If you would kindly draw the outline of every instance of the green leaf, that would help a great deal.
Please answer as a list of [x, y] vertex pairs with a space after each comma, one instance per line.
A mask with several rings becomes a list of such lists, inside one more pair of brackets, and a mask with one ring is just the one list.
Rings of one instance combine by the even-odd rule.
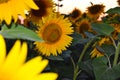
[[53, 55], [46, 57], [51, 60], [53, 60], [64, 61], [64, 59], [60, 56], [51, 56]]
[[96, 31], [98, 34], [99, 35], [105, 35], [109, 36], [114, 30], [114, 28], [108, 24], [102, 23], [93, 23], [92, 25], [92, 29]]
[[115, 47], [112, 45], [103, 44], [101, 47], [104, 51], [104, 53], [110, 57], [111, 55], [115, 54]]
[[6, 38], [13, 39], [22, 39], [34, 41], [44, 41], [37, 35], [38, 34], [33, 31], [21, 25], [15, 25], [14, 23], [9, 27], [5, 25], [3, 25], [1, 30], [0, 33], [1, 34]]
[[95, 58], [92, 63], [95, 76], [96, 79], [94, 80], [102, 80], [101, 77], [102, 75], [106, 70], [108, 68], [107, 63], [107, 59], [104, 57], [97, 57], [99, 58]]
[[94, 80], [115, 80], [120, 77], [120, 64], [117, 65], [113, 67], [108, 67], [107, 63], [107, 59], [104, 57], [100, 57], [95, 59], [94, 58], [92, 65], [93, 63], [93, 68], [95, 76], [96, 79]]
[[100, 80], [117, 80], [115, 79], [120, 78], [120, 65], [117, 65], [111, 68], [108, 68], [102, 75]]
[[84, 61], [83, 61], [79, 63], [78, 64], [80, 68], [80, 69], [85, 71], [90, 75], [93, 77], [94, 76], [93, 71], [92, 62], [91, 58], [90, 60]]
[[95, 35], [91, 33], [86, 31], [85, 34], [88, 38], [94, 38], [95, 36]]
[[82, 38], [82, 37], [79, 33], [75, 32], [71, 35], [73, 38], [73, 40], [71, 46], [75, 46], [76, 44], [80, 43], [80, 42]]
[[118, 33], [118, 39], [120, 42], [120, 33]]
[[120, 14], [120, 7], [114, 7], [116, 8], [111, 8], [107, 11], [106, 12], [106, 13], [111, 14]]
[[[102, 75], [100, 80], [115, 80], [120, 77], [120, 72], [119, 72], [112, 68], [108, 68]], [[119, 66], [119, 68], [120, 68], [120, 67]]]

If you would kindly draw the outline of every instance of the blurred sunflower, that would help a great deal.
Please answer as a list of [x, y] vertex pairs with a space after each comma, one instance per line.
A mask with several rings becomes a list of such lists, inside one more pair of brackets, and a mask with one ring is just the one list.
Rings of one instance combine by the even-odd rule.
[[120, 6], [120, 0], [117, 0], [118, 5]]
[[119, 39], [118, 36], [119, 33], [115, 30], [116, 31], [112, 32], [112, 36], [114, 40], [118, 40]]
[[119, 33], [120, 33], [120, 24], [114, 23], [113, 24], [109, 24], [114, 27], [115, 30]]
[[[101, 38], [101, 40], [96, 43], [95, 43], [94, 47], [96, 44], [100, 47], [104, 44], [112, 44], [112, 42], [110, 38], [106, 36], [106, 37]], [[96, 47], [95, 47], [90, 54], [92, 59], [94, 57], [99, 57], [104, 56], [104, 53], [101, 51]]]
[[113, 24], [109, 24], [114, 27], [114, 32], [112, 32], [112, 36], [116, 41], [118, 39], [118, 35], [120, 32], [120, 24], [115, 23]]
[[87, 13], [85, 11], [82, 15], [82, 18], [87, 18]]
[[6, 23], [9, 24], [11, 23], [12, 19], [14, 19], [15, 23], [18, 19], [18, 15], [20, 15], [24, 17], [25, 18], [26, 18], [25, 14], [25, 10], [36, 9], [36, 10], [39, 9], [35, 3], [34, 4], [33, 0], [0, 0], [0, 20], [1, 22], [5, 20]]
[[35, 42], [34, 44], [36, 45], [35, 48], [36, 49], [43, 55], [50, 56], [51, 54], [55, 56], [58, 54], [56, 53], [61, 54], [62, 52], [62, 51], [67, 49], [66, 46], [67, 48], [70, 44], [73, 38], [69, 36], [69, 35], [73, 33], [73, 28], [70, 26], [72, 25], [67, 18], [63, 18], [65, 17], [61, 15], [61, 17], [59, 14], [59, 17], [56, 17], [57, 15], [52, 16], [54, 15], [44, 18], [43, 23], [39, 29], [38, 27], [38, 31], [36, 31], [39, 36], [45, 41], [43, 42]]
[[110, 38], [111, 37], [106, 36], [102, 38], [98, 43], [99, 46], [103, 46], [101, 45], [105, 43], [106, 44], [111, 44], [112, 42]]
[[53, 0], [35, 0], [33, 1], [37, 4], [36, 5], [41, 9], [37, 10], [32, 9], [30, 12], [30, 14], [29, 21], [30, 19], [33, 23], [38, 24], [42, 17], [45, 17], [49, 15], [50, 13], [51, 15], [51, 11], [52, 13], [54, 9], [54, 5]]
[[81, 21], [76, 23], [75, 31], [81, 34], [82, 34], [83, 37], [86, 37], [85, 32], [86, 31], [90, 31], [91, 27], [90, 23], [88, 19], [84, 19]]
[[0, 55], [0, 80], [56, 80], [57, 78], [57, 74], [55, 73], [50, 72], [48, 73], [39, 73], [42, 72], [45, 67], [47, 66], [48, 62], [49, 61], [44, 59], [43, 61], [42, 58], [39, 56], [34, 58], [26, 62], [27, 52], [27, 44], [24, 42], [21, 46], [21, 42], [18, 40], [16, 41], [14, 45], [6, 57], [6, 49], [5, 42], [2, 36], [0, 34], [0, 52], [1, 50]]
[[94, 48], [90, 54], [91, 56], [91, 58], [104, 56], [104, 53], [103, 53], [99, 50], [96, 48]]
[[99, 18], [99, 17], [104, 11], [105, 6], [102, 4], [96, 4], [94, 5], [93, 5], [87, 8], [87, 13], [89, 17], [95, 19]]
[[80, 18], [82, 14], [81, 10], [80, 10], [76, 8], [75, 7], [71, 13], [70, 12], [70, 17], [68, 18], [72, 21], [70, 22], [74, 22]]

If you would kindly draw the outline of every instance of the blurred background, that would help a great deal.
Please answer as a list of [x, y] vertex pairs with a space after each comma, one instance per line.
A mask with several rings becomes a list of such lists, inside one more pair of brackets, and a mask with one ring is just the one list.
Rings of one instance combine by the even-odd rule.
[[[61, 0], [63, 1], [59, 1], [60, 6], [61, 5], [63, 5], [60, 9], [59, 7], [59, 11], [62, 13], [63, 13], [67, 14], [71, 12], [75, 7], [80, 9], [80, 10], [84, 12], [86, 9], [86, 7], [91, 6], [91, 5], [90, 1], [91, 2], [94, 4], [102, 4], [106, 5], [105, 10], [105, 11], [109, 9], [110, 8], [116, 7], [118, 5], [116, 1], [117, 0]], [[57, 4], [58, 2], [58, 1], [59, 0], [54, 0]]]

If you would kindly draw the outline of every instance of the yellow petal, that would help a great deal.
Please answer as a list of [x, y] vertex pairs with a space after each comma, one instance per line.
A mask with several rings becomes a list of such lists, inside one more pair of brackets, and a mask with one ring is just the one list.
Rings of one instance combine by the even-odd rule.
[[25, 41], [22, 45], [22, 46], [20, 50], [18, 60], [17, 59], [18, 66], [20, 66], [25, 62], [27, 55], [27, 43]]
[[[4, 5], [4, 11], [2, 12], [4, 12], [3, 16], [4, 14], [3, 18], [4, 18], [6, 23], [9, 24], [11, 23], [12, 16], [11, 5], [5, 4]], [[8, 12], [5, 11], [6, 9], [7, 11]], [[8, 7], [5, 7], [6, 6]]]
[[3, 63], [6, 55], [6, 47], [4, 39], [1, 34], [0, 36], [0, 67]]
[[[21, 44], [19, 40], [17, 40], [12, 48], [8, 54], [6, 59], [4, 63], [4, 69], [16, 69], [16, 64], [18, 64], [17, 61], [19, 55]], [[8, 66], [9, 66], [9, 67], [8, 68]]]
[[[18, 14], [16, 6], [17, 8], [16, 4], [17, 5], [15, 2], [16, 1], [11, 1], [11, 4], [10, 2], [11, 5], [10, 4], [11, 7], [12, 16], [14, 20], [14, 22], [17, 22], [18, 18]], [[15, 5], [16, 7], [14, 7]], [[12, 8], [13, 7], [15, 8]]]
[[30, 7], [30, 8], [38, 10], [39, 8], [35, 3], [33, 0], [24, 0], [25, 3], [29, 5], [26, 5]]
[[39, 75], [33, 80], [57, 80], [58, 75], [55, 73], [43, 73]]
[[41, 60], [42, 58], [38, 56], [39, 57], [36, 57], [32, 59], [25, 64], [23, 66], [18, 73], [18, 75], [29, 77], [30, 77], [34, 76], [38, 74], [42, 71], [43, 71], [43, 69], [47, 66], [48, 62], [48, 60]]

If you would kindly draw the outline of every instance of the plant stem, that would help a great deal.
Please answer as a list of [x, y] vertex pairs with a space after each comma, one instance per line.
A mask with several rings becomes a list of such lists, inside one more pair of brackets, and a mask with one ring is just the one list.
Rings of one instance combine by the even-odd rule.
[[108, 60], [109, 69], [110, 68], [112, 68], [110, 60], [107, 54], [106, 56]]
[[117, 46], [112, 36], [110, 36], [110, 38], [112, 41], [115, 48], [117, 48]]
[[118, 58], [119, 56], [120, 46], [120, 42], [118, 42], [116, 49], [115, 55], [113, 63], [113, 66], [117, 65]]
[[116, 65], [118, 60], [120, 48], [120, 42], [118, 42], [117, 46], [115, 42], [115, 41], [111, 35], [110, 38], [112, 41], [116, 51], [115, 50], [115, 54], [113, 64], [114, 67]]
[[73, 69], [75, 70], [75, 63], [72, 57], [70, 57], [71, 61], [73, 65]]
[[92, 40], [89, 41], [84, 47], [83, 51], [82, 51], [80, 56], [76, 65], [76, 67], [74, 71], [73, 80], [76, 80], [78, 75], [79, 75], [80, 71], [79, 70], [79, 63], [81, 62], [84, 55], [86, 51], [94, 39], [93, 37]]

